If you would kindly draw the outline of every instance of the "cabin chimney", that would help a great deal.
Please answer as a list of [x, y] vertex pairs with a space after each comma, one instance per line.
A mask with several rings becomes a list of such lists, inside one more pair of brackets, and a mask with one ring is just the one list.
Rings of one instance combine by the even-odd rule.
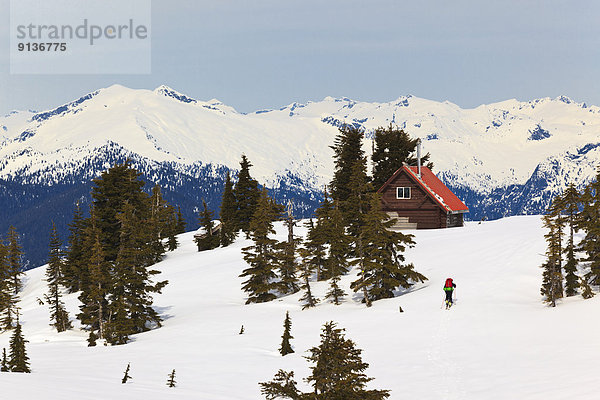
[[418, 172], [417, 174], [420, 180], [421, 178], [421, 140], [419, 139], [417, 139], [417, 168]]

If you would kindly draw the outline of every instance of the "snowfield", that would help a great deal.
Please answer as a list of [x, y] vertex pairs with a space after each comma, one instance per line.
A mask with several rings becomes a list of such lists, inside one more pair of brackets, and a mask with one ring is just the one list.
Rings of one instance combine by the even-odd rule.
[[[321, 302], [315, 309], [301, 311], [300, 292], [265, 304], [246, 305], [239, 275], [245, 266], [240, 249], [250, 243], [242, 238], [229, 247], [198, 253], [190, 232], [179, 236], [181, 246], [156, 266], [170, 283], [161, 295], [155, 296], [155, 304], [165, 320], [161, 328], [135, 336], [129, 345], [87, 348], [87, 333], [76, 328], [58, 335], [49, 324], [48, 306], [39, 304], [46, 290], [43, 267], [28, 271], [20, 305], [32, 374], [1, 373], [2, 397], [17, 399], [203, 399], [212, 400], [261, 399], [258, 382], [271, 380], [278, 369], [293, 370], [302, 390], [310, 390], [303, 379], [309, 375], [309, 364], [304, 358], [309, 348], [318, 345], [322, 324], [333, 319], [363, 351], [363, 360], [370, 364], [367, 375], [374, 378], [369, 387], [391, 390], [391, 399], [597, 399], [600, 347], [595, 316], [599, 306], [600, 296], [585, 301], [579, 296], [565, 300], [552, 310], [541, 303], [540, 291], [545, 231], [538, 216], [521, 216], [445, 230], [415, 231], [417, 245], [406, 256], [429, 280], [392, 299], [378, 301], [368, 310], [348, 287], [357, 274], [353, 269], [341, 282], [348, 295], [341, 306]], [[286, 310], [291, 314], [294, 353], [283, 357], [278, 353]], [[455, 278], [457, 305], [448, 311], [441, 309], [443, 294], [442, 287], [446, 277]], [[76, 293], [65, 297], [72, 320], [79, 307]], [[313, 283], [314, 293], [322, 299], [328, 287], [326, 282]], [[176, 369], [177, 388], [167, 388], [167, 374]], [[127, 363], [131, 363], [130, 382], [120, 384]], [[8, 347], [10, 333], [1, 333], [0, 347]], [[279, 240], [287, 237], [282, 224], [277, 225]], [[245, 334], [238, 334], [243, 323]]]

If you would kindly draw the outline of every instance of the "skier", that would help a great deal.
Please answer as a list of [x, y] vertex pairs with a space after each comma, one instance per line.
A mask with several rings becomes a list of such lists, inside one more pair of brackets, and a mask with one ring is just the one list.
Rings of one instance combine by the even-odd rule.
[[452, 298], [453, 294], [454, 288], [456, 288], [456, 284], [453, 283], [453, 279], [451, 278], [447, 278], [444, 285], [443, 289], [446, 293], [446, 297], [445, 301], [446, 309], [448, 309], [452, 306], [453, 302]]

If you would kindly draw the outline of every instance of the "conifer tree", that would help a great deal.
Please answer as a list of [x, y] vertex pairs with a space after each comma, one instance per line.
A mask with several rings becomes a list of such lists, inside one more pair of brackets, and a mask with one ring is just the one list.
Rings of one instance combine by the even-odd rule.
[[212, 211], [208, 210], [206, 202], [203, 199], [203, 210], [200, 214], [199, 218], [200, 226], [204, 228], [205, 234], [202, 238], [196, 239], [197, 246], [199, 251], [203, 251], [213, 249], [219, 246], [220, 238], [218, 234], [214, 232], [213, 213]]
[[401, 264], [405, 259], [403, 253], [407, 246], [414, 246], [413, 236], [389, 230], [395, 220], [389, 220], [387, 214], [381, 211], [381, 204], [380, 195], [371, 192], [368, 196], [370, 202], [368, 212], [364, 217], [359, 234], [361, 242], [361, 252], [359, 257], [351, 263], [360, 267], [359, 278], [350, 285], [357, 292], [362, 291], [365, 303], [370, 306], [371, 302], [380, 299], [394, 297], [394, 290], [400, 287], [407, 288], [411, 287], [414, 282], [424, 282], [427, 278], [415, 271], [412, 264], [405, 265]]
[[143, 221], [137, 217], [133, 206], [125, 204], [122, 212], [117, 217], [120, 224], [120, 248], [113, 269], [111, 289], [109, 294], [111, 318], [109, 322], [109, 335], [106, 339], [112, 344], [123, 344], [127, 342], [128, 335], [147, 331], [149, 325], [160, 326], [161, 318], [153, 307], [151, 293], [160, 293], [167, 281], [153, 283], [151, 278], [160, 272], [148, 269], [153, 260], [148, 255], [148, 234], [143, 228]]
[[[4, 315], [9, 305], [10, 301], [9, 301], [13, 294], [10, 289], [11, 285], [7, 256], [8, 250], [4, 244], [0, 239], [0, 314]], [[9, 324], [12, 328], [12, 318]], [[2, 325], [6, 325], [5, 324], [2, 320]]]
[[362, 129], [346, 125], [339, 129], [339, 133], [335, 139], [332, 148], [334, 152], [334, 164], [335, 166], [334, 175], [330, 186], [332, 198], [337, 201], [344, 217], [344, 224], [348, 225], [353, 216], [353, 211], [347, 208], [349, 204], [347, 201], [351, 195], [352, 189], [351, 179], [354, 173], [353, 169], [356, 163], [365, 159], [364, 151], [362, 149], [362, 142], [364, 137], [364, 133]]
[[87, 236], [92, 240], [89, 263], [89, 283], [84, 286], [79, 298], [82, 304], [80, 307], [81, 312], [77, 316], [83, 325], [87, 325], [90, 331], [88, 342], [88, 346], [95, 346], [97, 339], [106, 339], [106, 323], [108, 312], [108, 296], [110, 284], [110, 277], [109, 272], [110, 264], [105, 259], [105, 255], [103, 247], [100, 241], [100, 231], [96, 224], [96, 219], [94, 213], [92, 213]]
[[322, 331], [320, 345], [309, 350], [310, 355], [306, 358], [314, 364], [311, 368], [311, 375], [305, 380], [313, 386], [316, 399], [378, 400], [389, 397], [389, 390], [365, 390], [365, 385], [373, 379], [366, 376], [364, 372], [368, 367], [367, 363], [363, 362], [361, 356], [362, 350], [357, 349], [353, 341], [344, 337], [344, 329], [337, 328], [336, 324], [332, 321], [325, 324]]
[[[101, 177], [93, 180], [94, 185], [92, 189], [93, 206], [96, 217], [96, 222], [100, 232], [100, 239], [105, 253], [106, 261], [115, 262], [120, 246], [120, 224], [117, 217], [123, 210], [126, 203], [135, 210], [138, 219], [149, 220], [151, 216], [151, 203], [147, 195], [142, 189], [146, 183], [140, 179], [141, 173], [131, 167], [129, 161], [124, 162], [126, 163], [113, 166], [109, 170], [102, 173]], [[147, 256], [157, 258], [159, 253], [149, 252]], [[143, 229], [147, 231], [148, 225]]]
[[21, 245], [19, 243], [19, 238], [16, 229], [11, 225], [9, 228], [7, 239], [8, 243], [8, 251], [7, 258], [8, 260], [9, 274], [12, 280], [12, 291], [15, 296], [21, 291], [22, 287], [21, 279], [24, 274], [22, 270], [22, 258], [23, 254]]
[[368, 213], [369, 202], [367, 194], [373, 191], [366, 172], [366, 158], [364, 157], [355, 162], [352, 167], [352, 174], [350, 178], [350, 192], [345, 204], [345, 215], [344, 219], [347, 229], [349, 235], [354, 238], [356, 251], [359, 251], [359, 234], [360, 228], [363, 222], [364, 214]]
[[588, 299], [594, 297], [595, 295], [591, 287], [585, 278], [578, 278], [580, 279], [579, 286], [582, 296], [584, 299]]
[[315, 271], [319, 271], [322, 266], [325, 253], [324, 246], [316, 244], [314, 235], [315, 229], [313, 221], [311, 218], [308, 222], [308, 227], [307, 240], [304, 247], [299, 249], [299, 253], [302, 258], [302, 264], [300, 268], [301, 272], [301, 284], [300, 289], [306, 293], [298, 300], [303, 303], [302, 309], [315, 307], [319, 301], [319, 299], [313, 296], [310, 285], [310, 279]]
[[541, 289], [541, 293], [544, 297], [544, 301], [553, 307], [556, 307], [556, 300], [563, 297], [561, 262], [562, 254], [561, 244], [562, 240], [562, 228], [561, 219], [554, 213], [555, 209], [552, 205], [549, 213], [543, 217], [544, 225], [549, 231], [545, 236], [548, 246], [546, 254], [546, 261], [543, 265], [543, 281]]
[[565, 293], [567, 297], [576, 295], [579, 284], [579, 278], [576, 273], [577, 273], [578, 262], [575, 253], [574, 233], [577, 229], [579, 212], [580, 196], [575, 186], [571, 183], [559, 199], [560, 206], [561, 210], [565, 213], [565, 217], [568, 230], [568, 236], [566, 246], [563, 251], [565, 255], [565, 263], [564, 267], [565, 277]]
[[252, 165], [248, 160], [246, 156], [242, 154], [242, 159], [240, 163], [241, 168], [238, 174], [238, 180], [233, 191], [233, 193], [236, 203], [236, 211], [235, 222], [236, 230], [240, 229], [247, 233], [247, 237], [250, 229], [250, 223], [256, 210], [260, 195], [260, 191], [258, 187], [258, 182], [251, 177], [249, 170]]
[[181, 207], [178, 207], [178, 209], [176, 219], [177, 223], [176, 224], [176, 234], [180, 234], [185, 233], [186, 227], [186, 223], [184, 219], [181, 211]]
[[233, 186], [230, 174], [228, 171], [226, 178], [225, 184], [223, 192], [219, 215], [221, 223], [220, 238], [220, 245], [225, 247], [231, 244], [235, 239], [238, 229], [236, 225], [236, 220], [237, 206], [236, 199], [234, 195]]
[[239, 332], [240, 335], [244, 334], [245, 330], [244, 331], [244, 327], [245, 326], [241, 325], [241, 328]]
[[[373, 184], [374, 190], [379, 189], [393, 174], [398, 169], [402, 167], [403, 163], [410, 165], [416, 165], [416, 157], [415, 150], [417, 145], [418, 139], [413, 139], [403, 130], [390, 124], [387, 128], [380, 127], [375, 130], [374, 137], [374, 147], [372, 156], [373, 166]], [[431, 169], [434, 166], [429, 162], [430, 154], [428, 153], [421, 158], [422, 163]]]
[[288, 240], [278, 243], [278, 256], [280, 283], [279, 291], [284, 294], [291, 293], [295, 293], [299, 291], [298, 279], [297, 278], [296, 273], [299, 268], [297, 260], [298, 246], [299, 239], [294, 235], [294, 227], [296, 223], [293, 215], [291, 200], [288, 204], [287, 215], [284, 224], [288, 230]]
[[31, 371], [29, 367], [29, 359], [26, 353], [26, 349], [25, 345], [28, 341], [23, 338], [21, 325], [18, 322], [9, 343], [10, 352], [8, 362], [8, 366], [11, 372], [15, 372], [30, 373]]
[[290, 343], [290, 339], [293, 339], [293, 336], [291, 334], [291, 319], [289, 315], [289, 311], [288, 311], [285, 318], [284, 323], [284, 331], [282, 337], [282, 342], [279, 351], [282, 356], [289, 354], [294, 352]]
[[174, 251], [179, 245], [179, 244], [175, 235], [179, 234], [178, 230], [179, 230], [177, 218], [178, 218], [177, 214], [174, 212], [174, 208], [170, 205], [167, 206], [169, 212], [167, 228], [168, 231], [166, 247], [168, 251]]
[[310, 224], [313, 227], [309, 229], [308, 238], [305, 248], [307, 252], [304, 261], [309, 263], [316, 273], [317, 281], [328, 279], [328, 274], [326, 270], [327, 262], [327, 251], [326, 246], [330, 245], [330, 239], [332, 226], [331, 221], [331, 214], [333, 209], [333, 205], [329, 199], [327, 191], [325, 191], [323, 200], [319, 206], [315, 211], [316, 222], [313, 226], [311, 220]]
[[331, 212], [330, 224], [329, 251], [329, 255], [327, 259], [325, 274], [330, 280], [330, 289], [326, 294], [326, 298], [331, 300], [334, 304], [339, 305], [342, 298], [346, 293], [339, 287], [340, 277], [348, 272], [349, 267], [349, 263], [347, 259], [347, 250], [351, 241], [349, 237], [346, 233], [341, 210], [337, 204]]
[[298, 390], [293, 372], [279, 370], [273, 381], [260, 383], [262, 393], [267, 400], [273, 400], [278, 398], [297, 400], [303, 399], [320, 400], [381, 400], [389, 397], [389, 390], [366, 390], [366, 384], [374, 379], [367, 377], [364, 371], [368, 368], [368, 364], [362, 361], [362, 350], [358, 349], [353, 341], [344, 337], [344, 329], [337, 328], [335, 322], [327, 322], [322, 329], [320, 345], [309, 349], [310, 356], [304, 357], [312, 363], [311, 374], [306, 380], [313, 388], [313, 392], [303, 393]]
[[69, 317], [61, 298], [61, 283], [64, 282], [62, 271], [63, 269], [63, 254], [61, 248], [61, 243], [54, 222], [52, 222], [52, 228], [50, 236], [50, 249], [46, 274], [49, 292], [45, 297], [50, 306], [52, 326], [56, 328], [58, 332], [66, 331], [72, 327]]
[[153, 253], [153, 264], [161, 261], [165, 251], [165, 245], [163, 244], [163, 240], [168, 238], [174, 230], [171, 217], [172, 217], [173, 211], [172, 207], [165, 201], [162, 195], [160, 186], [157, 184], [153, 187], [150, 199], [150, 211], [149, 226], [152, 232], [149, 238], [150, 244], [149, 250]]
[[171, 387], [176, 387], [175, 374], [175, 369], [173, 369], [171, 373], [168, 376], [167, 386], [173, 388]]
[[247, 277], [247, 279], [243, 284], [242, 289], [249, 294], [246, 304], [266, 302], [276, 298], [274, 291], [279, 287], [278, 283], [274, 281], [277, 276], [273, 270], [276, 266], [275, 253], [275, 247], [276, 241], [268, 236], [275, 233], [272, 222], [274, 217], [272, 207], [266, 189], [263, 189], [257, 205], [256, 211], [249, 226], [249, 234], [254, 244], [253, 245], [242, 249], [244, 255], [244, 259], [249, 266], [242, 273], [239, 277]]
[[6, 350], [7, 349], [3, 348], [2, 355], [2, 359], [0, 365], [0, 372], [9, 372], [8, 362], [7, 359]]
[[8, 256], [9, 254], [9, 248], [0, 241], [0, 312], [1, 318], [0, 323], [3, 329], [8, 330], [14, 327], [16, 322], [18, 311], [18, 295], [15, 294], [14, 289], [14, 281]]
[[124, 373], [124, 375], [122, 379], [122, 384], [125, 384], [129, 379], [133, 379], [132, 378], [129, 374], [130, 368], [130, 364], [129, 362]]
[[[272, 381], [258, 383], [261, 387], [261, 394], [264, 395], [267, 400], [272, 400], [290, 398], [288, 399], [297, 400], [303, 398], [302, 393], [296, 388], [297, 382], [293, 379], [294, 375], [294, 371], [288, 372], [280, 369], [277, 373]], [[306, 399], [310, 399], [309, 394], [307, 394]]]
[[66, 258], [64, 264], [64, 284], [69, 290], [72, 293], [82, 290], [84, 283], [88, 281], [89, 277], [89, 273], [86, 263], [84, 246], [86, 223], [79, 202], [77, 202], [75, 208], [72, 222], [69, 225], [68, 250], [66, 254]]
[[584, 231], [585, 235], [579, 245], [579, 249], [587, 254], [585, 260], [588, 264], [590, 270], [586, 277], [587, 281], [591, 284], [596, 285], [600, 285], [600, 168], [599, 166], [595, 180], [586, 187], [581, 197], [582, 209], [579, 222], [579, 227]]

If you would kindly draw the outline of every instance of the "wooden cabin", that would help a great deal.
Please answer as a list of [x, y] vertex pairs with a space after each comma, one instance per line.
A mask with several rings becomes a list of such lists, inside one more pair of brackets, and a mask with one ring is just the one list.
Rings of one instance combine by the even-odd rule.
[[467, 206], [438, 179], [428, 168], [419, 166], [411, 167], [404, 165], [393, 174], [382, 186], [378, 191], [382, 196], [382, 210], [392, 218], [397, 218], [396, 224], [391, 228], [394, 230], [446, 228], [463, 226], [463, 214], [469, 211]]

